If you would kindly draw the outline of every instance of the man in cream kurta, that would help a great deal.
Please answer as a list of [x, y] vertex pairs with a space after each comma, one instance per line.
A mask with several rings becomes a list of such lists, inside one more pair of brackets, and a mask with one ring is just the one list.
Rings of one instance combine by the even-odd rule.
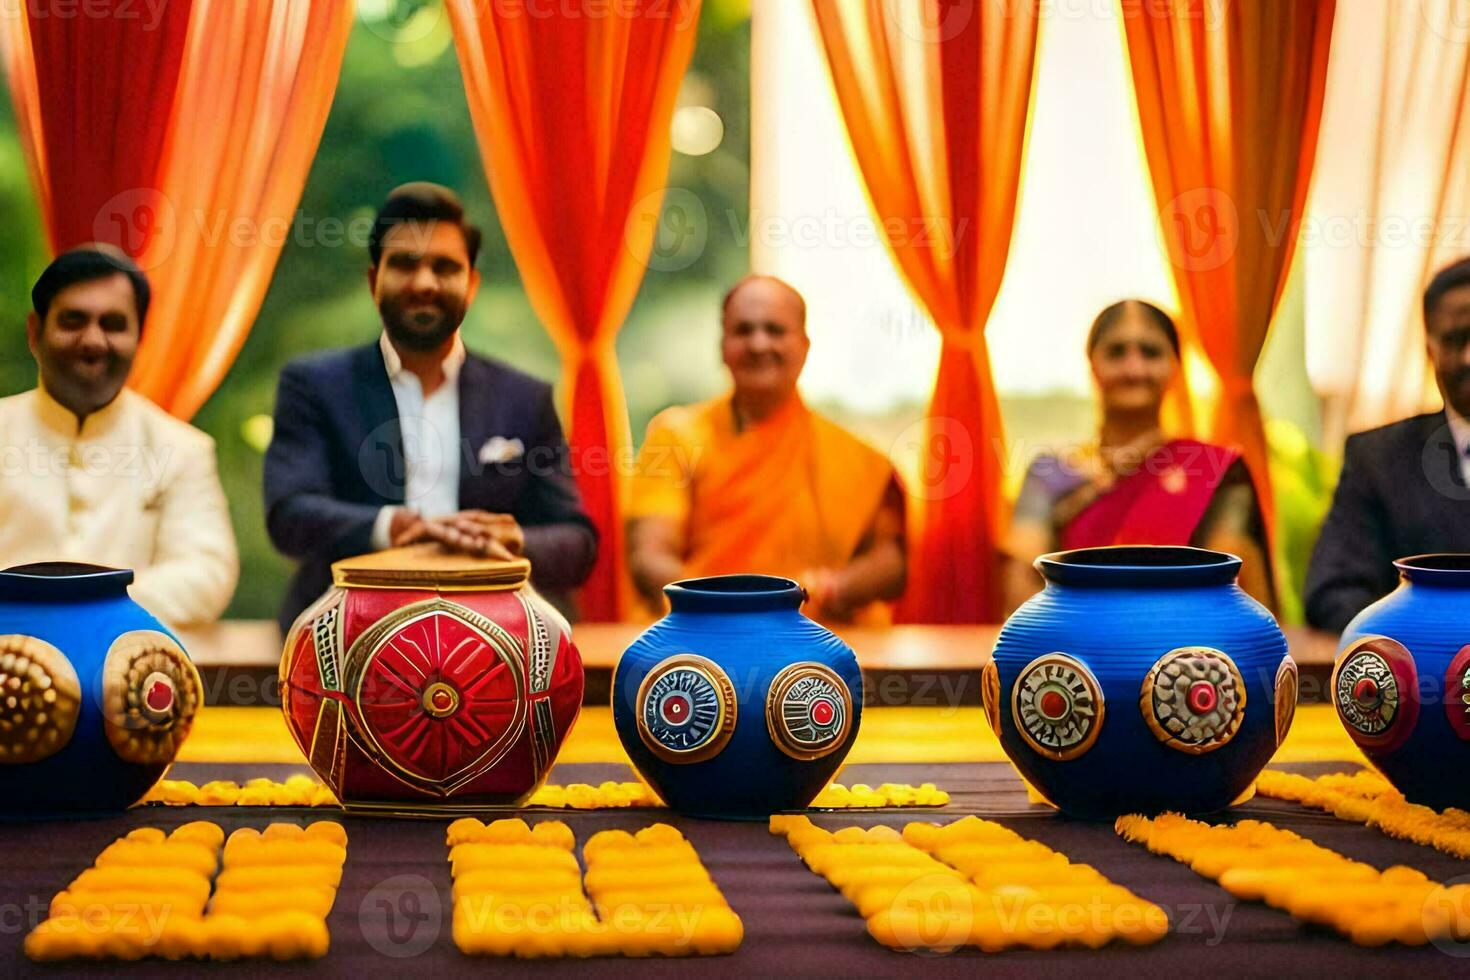
[[94, 246], [61, 255], [36, 285], [36, 310], [27, 331], [42, 374], [38, 388], [0, 400], [0, 567], [51, 561], [79, 562], [134, 569], [133, 599], [173, 628], [197, 627], [217, 620], [232, 597], [238, 574], [237, 553], [226, 502], [217, 474], [213, 441], [207, 435], [171, 416], [145, 398], [123, 387], [147, 304], [147, 281], [125, 255]]

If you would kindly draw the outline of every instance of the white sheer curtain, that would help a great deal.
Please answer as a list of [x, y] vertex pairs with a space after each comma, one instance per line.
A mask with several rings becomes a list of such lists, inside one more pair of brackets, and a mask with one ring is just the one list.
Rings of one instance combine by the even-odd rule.
[[[1111, 4], [1042, 5], [1037, 84], [1017, 226], [1004, 281], [987, 333], [998, 390], [1004, 394], [1085, 393], [1090, 388], [1082, 342], [1095, 313], [1119, 297], [1140, 297], [1175, 310], [1175, 295], [1159, 239], [1131, 92], [1117, 8]], [[825, 69], [808, 4], [791, 0], [755, 0], [753, 9], [751, 254], [754, 268], [792, 281], [808, 298], [813, 346], [803, 386], [809, 397], [838, 403], [857, 412], [882, 412], [904, 403], [922, 406], [931, 389], [939, 346], [938, 335], [906, 291], [874, 223]]]
[[1336, 447], [1345, 434], [1392, 421], [1439, 406], [1425, 352], [1420, 304], [1423, 287], [1435, 268], [1470, 251], [1470, 3], [1461, 0], [1356, 0], [1338, 4], [1316, 170], [1303, 236], [1307, 369], [1314, 387], [1324, 400], [1324, 444]]

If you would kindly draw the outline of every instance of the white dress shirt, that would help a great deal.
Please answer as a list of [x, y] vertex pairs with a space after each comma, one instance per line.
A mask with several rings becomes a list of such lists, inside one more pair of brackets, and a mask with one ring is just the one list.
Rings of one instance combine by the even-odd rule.
[[[457, 334], [453, 347], [442, 363], [446, 380], [426, 399], [419, 377], [404, 367], [400, 357], [385, 332], [380, 337], [380, 346], [399, 415], [406, 473], [404, 506], [428, 518], [445, 516], [459, 511], [460, 433], [458, 377], [466, 356], [465, 348]], [[379, 550], [391, 547], [390, 532], [393, 515], [401, 508], [389, 505], [380, 510], [373, 529], [372, 545]]]
[[1459, 415], [1453, 408], [1446, 404], [1446, 413], [1450, 432], [1457, 450], [1459, 466], [1465, 485], [1470, 488], [1470, 421]]
[[142, 606], [174, 629], [205, 625], [217, 619], [231, 600], [238, 577], [238, 557], [227, 504], [217, 473], [214, 442], [206, 434], [173, 417], [142, 396], [124, 388], [111, 404], [79, 421], [75, 415], [42, 387], [0, 400], [0, 567], [51, 561], [77, 562], [132, 569], [136, 577], [129, 593]]

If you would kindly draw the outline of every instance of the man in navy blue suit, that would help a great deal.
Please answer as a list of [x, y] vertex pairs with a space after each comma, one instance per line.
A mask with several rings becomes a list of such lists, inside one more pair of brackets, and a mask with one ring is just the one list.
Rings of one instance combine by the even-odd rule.
[[451, 190], [419, 182], [393, 190], [378, 214], [370, 240], [368, 281], [384, 327], [379, 339], [360, 347], [309, 356], [286, 365], [278, 385], [273, 438], [265, 458], [264, 493], [268, 532], [277, 549], [300, 562], [279, 614], [283, 630], [331, 584], [330, 563], [346, 557], [429, 540], [477, 557], [528, 557], [535, 586], [564, 609], [594, 563], [598, 537], [581, 504], [549, 385], [496, 361], [467, 352], [458, 331], [481, 280], [474, 267], [481, 237]]
[[1340, 633], [1357, 613], [1396, 587], [1398, 577], [1393, 560], [1430, 552], [1470, 552], [1470, 257], [1441, 269], [1426, 288], [1423, 299], [1426, 346], [1445, 405], [1442, 411], [1424, 414], [1348, 437], [1339, 483], [1312, 556], [1305, 587], [1305, 610], [1309, 624]]

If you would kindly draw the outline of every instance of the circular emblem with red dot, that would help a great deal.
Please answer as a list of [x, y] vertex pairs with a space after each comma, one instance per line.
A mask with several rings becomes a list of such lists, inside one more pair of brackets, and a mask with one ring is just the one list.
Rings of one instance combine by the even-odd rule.
[[443, 681], [436, 681], [428, 686], [421, 697], [424, 709], [433, 717], [442, 719], [454, 714], [459, 707], [461, 698], [457, 689], [450, 684]]
[[1332, 680], [1332, 689], [1339, 717], [1351, 737], [1362, 747], [1383, 750], [1397, 748], [1412, 732], [1417, 721], [1419, 706], [1416, 669], [1410, 652], [1397, 641], [1381, 636], [1370, 636], [1359, 640], [1347, 648], [1337, 661]]
[[641, 740], [653, 754], [667, 762], [685, 764], [707, 760], [720, 753], [733, 734], [737, 712], [734, 687], [723, 670], [711, 660], [691, 654], [680, 654], [666, 659], [654, 667], [644, 679], [637, 694], [637, 726]]
[[528, 725], [525, 667], [518, 641], [504, 627], [469, 606], [441, 597], [394, 608], [358, 635], [347, 652], [344, 687], [361, 722], [357, 733], [363, 748], [392, 777], [436, 796], [448, 796], [482, 775], [510, 752]]
[[1444, 704], [1448, 722], [1455, 733], [1462, 740], [1470, 741], [1470, 645], [1465, 645], [1452, 659], [1446, 673]]
[[1011, 702], [1012, 715], [1019, 733], [1030, 748], [1051, 759], [1065, 761], [1078, 757], [1091, 748], [1099, 736], [1104, 716], [1104, 698], [1098, 681], [1081, 661], [1064, 653], [1051, 653], [1035, 659], [1021, 670], [1012, 689]]
[[160, 671], [155, 671], [147, 676], [144, 681], [141, 702], [141, 709], [150, 719], [157, 720], [167, 715], [172, 708], [176, 694], [174, 682], [168, 675]]
[[851, 730], [853, 709], [850, 689], [836, 672], [819, 663], [803, 662], [786, 666], [774, 677], [768, 691], [766, 710], [767, 729], [773, 742], [784, 754], [800, 760], [813, 760], [829, 755], [843, 745]]
[[189, 731], [203, 691], [195, 667], [173, 637], [155, 630], [137, 630], [122, 634], [112, 644], [105, 659], [102, 674], [101, 703], [106, 734], [118, 756], [128, 762], [153, 765], [171, 762]]
[[1193, 754], [1210, 752], [1228, 744], [1235, 736], [1244, 720], [1246, 693], [1244, 679], [1231, 658], [1222, 651], [1207, 647], [1183, 647], [1168, 652], [1155, 663], [1144, 680], [1140, 696], [1140, 709], [1149, 728], [1158, 739], [1169, 747]]

